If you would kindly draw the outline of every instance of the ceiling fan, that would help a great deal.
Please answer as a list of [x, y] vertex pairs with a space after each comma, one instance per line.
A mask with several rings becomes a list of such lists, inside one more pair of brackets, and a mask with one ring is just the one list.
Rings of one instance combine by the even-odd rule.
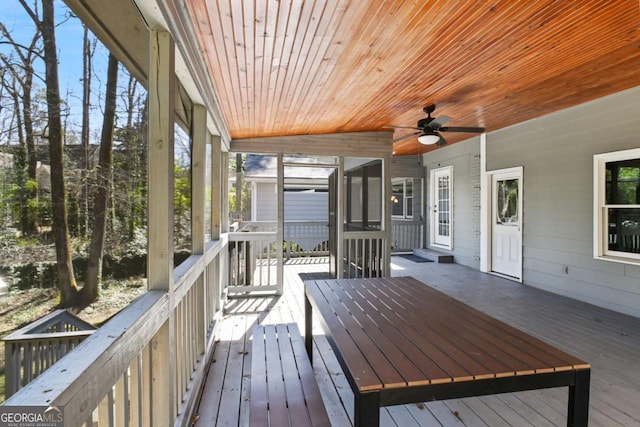
[[434, 145], [441, 146], [446, 144], [446, 141], [439, 132], [457, 132], [480, 133], [485, 131], [485, 127], [445, 127], [444, 124], [452, 119], [447, 116], [432, 117], [431, 114], [435, 109], [435, 104], [430, 104], [422, 109], [427, 114], [426, 118], [420, 119], [415, 127], [403, 126], [387, 126], [387, 128], [413, 129], [418, 131], [397, 138], [392, 142], [397, 142], [418, 135], [418, 140], [421, 144], [428, 145]]

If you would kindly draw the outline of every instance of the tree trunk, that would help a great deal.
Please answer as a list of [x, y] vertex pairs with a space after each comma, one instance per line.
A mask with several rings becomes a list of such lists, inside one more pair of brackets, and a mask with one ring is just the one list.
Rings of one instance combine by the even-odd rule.
[[76, 305], [79, 294], [73, 270], [70, 248], [64, 176], [63, 145], [61, 114], [61, 101], [59, 89], [57, 50], [56, 46], [54, 20], [54, 2], [50, 0], [42, 0], [42, 21], [40, 25], [44, 43], [45, 58], [45, 74], [46, 78], [49, 134], [50, 159], [51, 167], [51, 187], [53, 230], [56, 252], [58, 280], [60, 292], [60, 306], [65, 307], [72, 307]]
[[89, 256], [85, 278], [85, 284], [82, 291], [84, 303], [89, 303], [98, 297], [101, 278], [103, 253], [106, 228], [107, 212], [110, 195], [112, 171], [112, 158], [114, 129], [116, 106], [116, 98], [118, 71], [118, 60], [110, 53], [108, 66], [105, 108], [101, 137], [98, 167], [96, 181], [96, 189], [94, 201], [94, 214], [93, 229]]
[[95, 45], [90, 39], [88, 28], [84, 25], [83, 40], [83, 82], [82, 115], [81, 142], [83, 147], [82, 172], [82, 187], [80, 199], [81, 212], [79, 214], [79, 232], [81, 236], [85, 236], [88, 231], [90, 226], [89, 219], [89, 186], [88, 177], [90, 165], [90, 112], [92, 72], [92, 63]]
[[[32, 87], [33, 71], [30, 67], [26, 69], [25, 82], [23, 85], [23, 110], [27, 155], [27, 175], [34, 185], [29, 186], [26, 196], [29, 200], [37, 200], [38, 196], [36, 171], [37, 165], [37, 156], [36, 151], [33, 125], [32, 108], [31, 100], [32, 94]], [[35, 212], [28, 210], [27, 230], [23, 230], [25, 234], [34, 234], [39, 224], [39, 213], [36, 208]]]
[[128, 79], [127, 92], [127, 102], [126, 107], [127, 115], [126, 124], [127, 134], [126, 138], [128, 162], [127, 163], [128, 167], [131, 172], [127, 194], [128, 217], [125, 222], [127, 236], [130, 242], [133, 238], [137, 223], [137, 201], [136, 194], [138, 194], [138, 162], [139, 154], [137, 150], [137, 136], [134, 130], [133, 115], [136, 107], [135, 103], [136, 93], [136, 80], [131, 74]]

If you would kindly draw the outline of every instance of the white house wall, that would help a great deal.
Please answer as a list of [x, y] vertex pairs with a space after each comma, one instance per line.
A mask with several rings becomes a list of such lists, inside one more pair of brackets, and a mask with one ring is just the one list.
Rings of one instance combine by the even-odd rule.
[[[328, 192], [315, 192], [287, 191], [284, 193], [285, 213], [284, 221], [306, 220], [311, 221], [324, 221], [328, 222]], [[277, 201], [276, 184], [272, 183], [256, 183], [256, 189], [253, 209], [255, 214], [254, 221], [276, 221], [277, 217]]]
[[[479, 269], [480, 257], [480, 235], [479, 231], [480, 217], [480, 160], [479, 137], [474, 137], [470, 140], [442, 147], [429, 153], [424, 156], [424, 164], [427, 169], [427, 189], [425, 223], [430, 227], [429, 220], [430, 214], [433, 210], [429, 204], [430, 174], [431, 170], [443, 167], [453, 166], [453, 186], [454, 190], [453, 199], [453, 249], [445, 252], [453, 254], [456, 263]], [[437, 250], [444, 252], [441, 248]], [[428, 231], [427, 236], [431, 235]]]
[[324, 221], [328, 223], [328, 192], [288, 192], [284, 192], [285, 214], [285, 221], [290, 220]]
[[[635, 88], [569, 109], [488, 134], [486, 148], [487, 170], [491, 171], [519, 166], [523, 166], [523, 283], [621, 312], [640, 317], [640, 266], [593, 259], [593, 155], [640, 147], [640, 88]], [[473, 139], [439, 149], [425, 155], [425, 164], [428, 169], [452, 165], [454, 170], [454, 243], [453, 252], [456, 262], [479, 269], [479, 182], [478, 139]]]

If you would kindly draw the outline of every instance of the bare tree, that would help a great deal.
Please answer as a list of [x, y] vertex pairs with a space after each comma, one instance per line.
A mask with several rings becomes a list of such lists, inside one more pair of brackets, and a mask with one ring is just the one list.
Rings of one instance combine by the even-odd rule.
[[82, 290], [84, 303], [89, 303], [98, 297], [101, 278], [102, 264], [106, 229], [108, 204], [110, 197], [110, 192], [112, 177], [112, 159], [116, 106], [116, 97], [118, 73], [118, 61], [111, 53], [109, 57], [105, 103], [105, 107], [100, 144], [99, 161], [97, 172], [94, 202], [94, 214], [93, 229], [84, 286]]
[[55, 241], [58, 282], [60, 293], [60, 306], [65, 307], [77, 306], [79, 293], [74, 274], [70, 248], [64, 175], [64, 157], [61, 112], [61, 102], [59, 86], [58, 65], [55, 31], [54, 2], [50, 0], [42, 0], [42, 21], [37, 15], [27, 4], [25, 0], [19, 0], [21, 4], [39, 29], [42, 35], [44, 46], [45, 76], [48, 112], [48, 135], [50, 154], [51, 178], [52, 222], [52, 229]]
[[20, 229], [23, 234], [28, 234], [29, 226], [28, 193], [24, 190], [27, 186], [27, 151], [25, 145], [24, 131], [22, 110], [20, 100], [20, 90], [14, 74], [11, 72], [11, 82], [5, 82], [4, 88], [13, 102], [13, 116], [9, 131], [8, 138], [12, 138], [13, 133], [17, 134], [18, 142], [17, 146], [13, 153], [12, 176], [12, 181], [19, 191], [11, 191], [10, 201], [14, 209], [19, 212], [19, 217]]
[[91, 101], [91, 87], [93, 68], [93, 57], [95, 53], [97, 39], [91, 37], [88, 28], [84, 25], [83, 38], [83, 76], [82, 81], [83, 85], [82, 108], [82, 118], [81, 141], [83, 147], [82, 172], [82, 193], [80, 199], [81, 211], [78, 216], [80, 218], [79, 225], [79, 232], [83, 237], [89, 228], [89, 182], [88, 177], [90, 166], [90, 123]]
[[114, 185], [119, 189], [118, 193], [114, 192], [113, 197], [114, 215], [124, 226], [129, 240], [133, 240], [136, 229], [144, 228], [145, 224], [146, 200], [146, 145], [145, 141], [146, 129], [146, 93], [141, 93], [140, 86], [135, 77], [129, 75], [126, 87], [121, 96], [121, 100], [123, 107], [123, 113], [126, 118], [125, 125], [117, 130], [117, 140], [121, 142], [116, 159], [117, 166], [114, 166]]
[[14, 62], [13, 58], [0, 53], [0, 60], [13, 77], [13, 81], [19, 84], [21, 90], [19, 94], [15, 87], [13, 91], [16, 108], [19, 108], [18, 97], [22, 104], [22, 114], [17, 123], [19, 127], [18, 132], [20, 138], [19, 142], [21, 147], [26, 147], [27, 179], [31, 181], [30, 185], [24, 186], [21, 204], [21, 227], [23, 234], [34, 234], [38, 225], [38, 217], [37, 212], [29, 212], [27, 206], [28, 200], [37, 200], [38, 195], [36, 173], [37, 159], [35, 139], [32, 102], [33, 80], [37, 76], [34, 69], [34, 64], [36, 60], [42, 59], [41, 32], [37, 29], [28, 45], [21, 45], [14, 40], [11, 34], [4, 25], [0, 23], [0, 32], [6, 40], [6, 43], [12, 46], [19, 60]]

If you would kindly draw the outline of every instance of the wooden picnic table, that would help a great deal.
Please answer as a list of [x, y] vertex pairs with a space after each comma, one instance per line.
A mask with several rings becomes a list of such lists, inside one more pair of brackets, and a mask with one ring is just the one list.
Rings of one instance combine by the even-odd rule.
[[380, 407], [385, 406], [565, 386], [569, 387], [567, 426], [586, 426], [588, 422], [590, 371], [589, 364], [465, 304], [411, 277], [346, 279], [305, 281], [305, 344], [308, 355], [312, 360], [312, 315], [317, 316], [354, 393], [354, 426], [378, 426]]

